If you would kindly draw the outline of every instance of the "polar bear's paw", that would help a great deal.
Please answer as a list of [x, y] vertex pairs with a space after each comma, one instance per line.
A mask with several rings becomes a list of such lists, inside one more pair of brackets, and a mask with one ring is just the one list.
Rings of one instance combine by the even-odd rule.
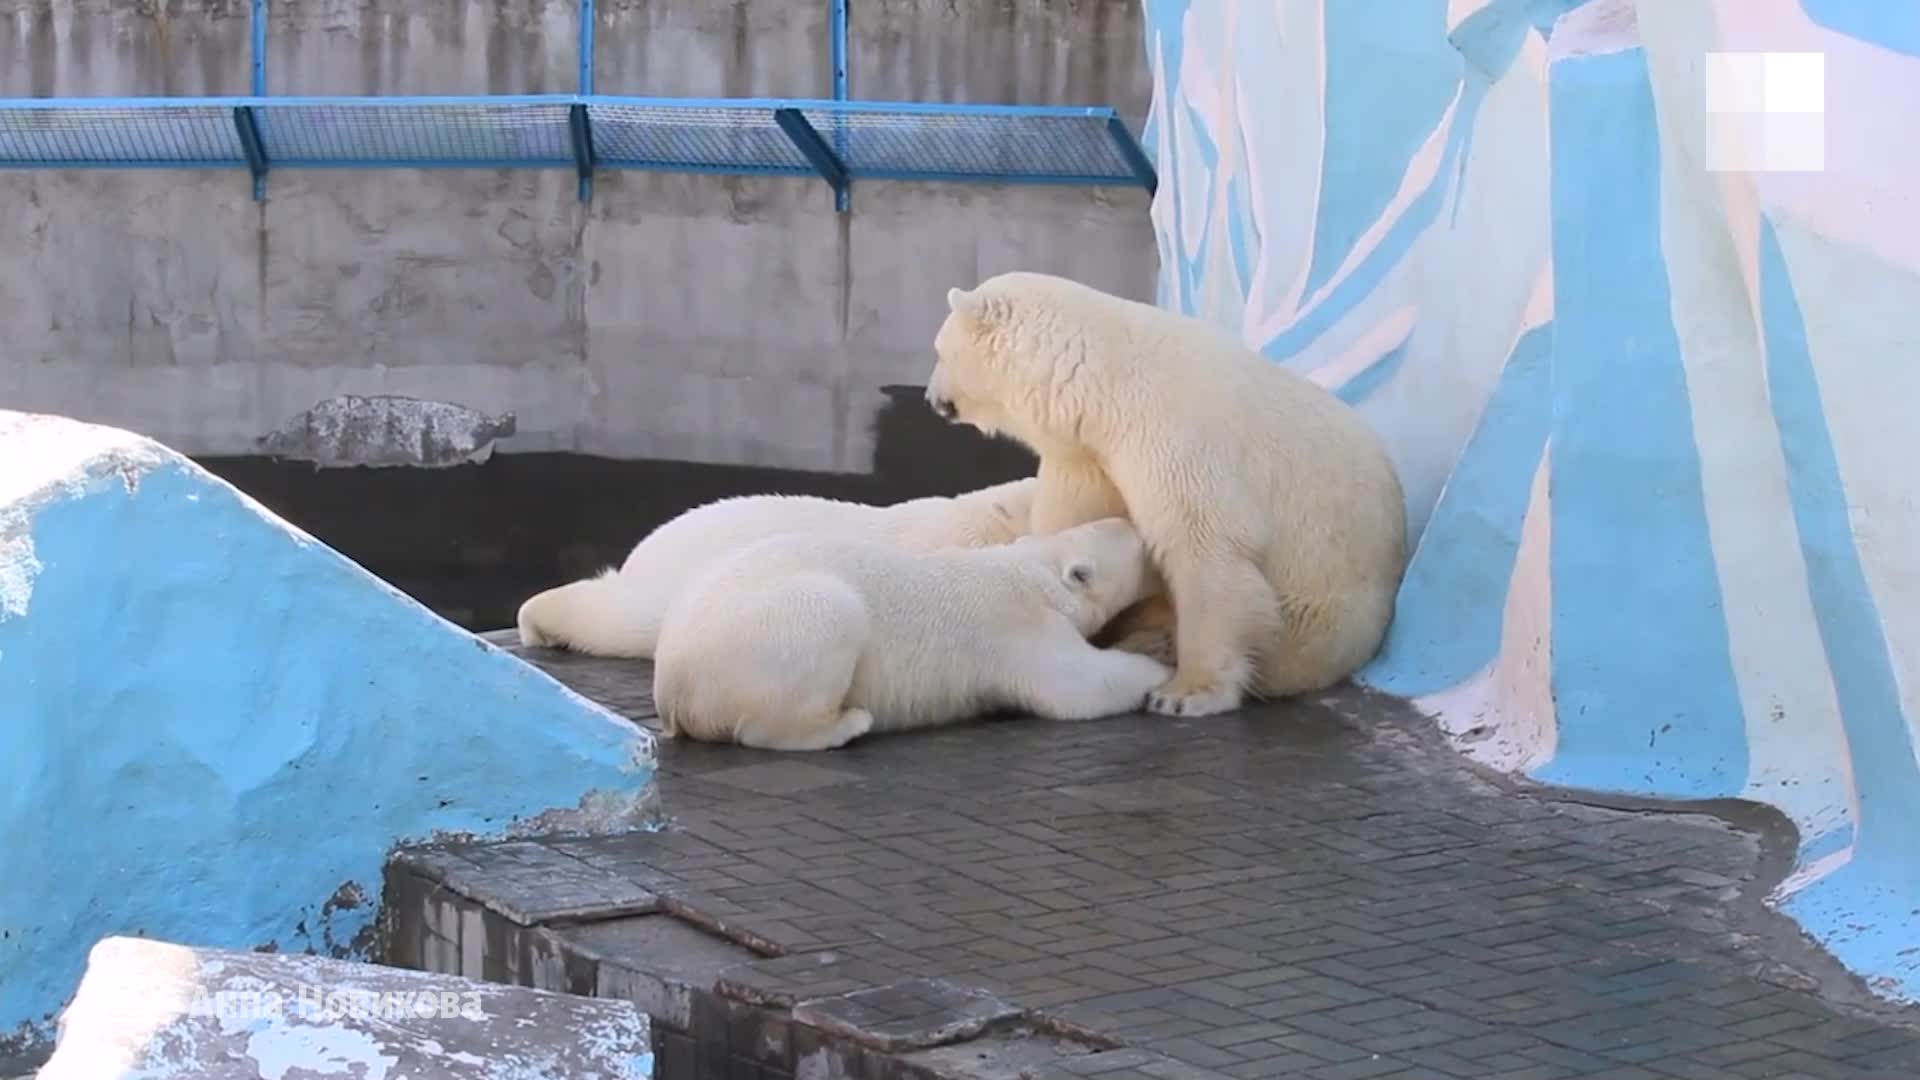
[[1148, 695], [1146, 706], [1149, 712], [1176, 717], [1201, 717], [1214, 715], [1239, 708], [1243, 699], [1243, 692], [1228, 679], [1198, 686], [1177, 676], [1172, 680]]

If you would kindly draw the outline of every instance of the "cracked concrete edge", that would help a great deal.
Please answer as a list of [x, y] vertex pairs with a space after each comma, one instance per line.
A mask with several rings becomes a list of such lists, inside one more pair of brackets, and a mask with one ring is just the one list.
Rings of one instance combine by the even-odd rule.
[[[1524, 799], [1538, 803], [1645, 817], [1692, 818], [1711, 823], [1753, 843], [1756, 854], [1745, 878], [1734, 885], [1734, 894], [1719, 932], [1757, 979], [1785, 988], [1816, 993], [1846, 1014], [1920, 1032], [1920, 1012], [1878, 996], [1863, 977], [1849, 970], [1792, 919], [1766, 902], [1793, 869], [1800, 833], [1789, 818], [1775, 807], [1750, 799], [1683, 800], [1619, 794], [1547, 784], [1478, 761], [1456, 749], [1433, 719], [1403, 697], [1349, 683], [1315, 700], [1348, 720], [1362, 719], [1358, 705], [1365, 705], [1371, 722], [1361, 726], [1374, 740], [1389, 739], [1396, 748], [1451, 762], [1463, 779], [1482, 793]], [[1379, 724], [1381, 716], [1403, 720], [1397, 727]]]

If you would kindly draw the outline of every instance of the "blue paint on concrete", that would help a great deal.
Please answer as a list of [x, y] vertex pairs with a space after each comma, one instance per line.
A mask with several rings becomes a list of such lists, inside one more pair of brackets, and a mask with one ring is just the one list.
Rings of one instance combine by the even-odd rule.
[[1800, 0], [1800, 7], [1814, 23], [1825, 28], [1883, 48], [1910, 56], [1920, 56], [1920, 5], [1908, 0]]
[[1236, 279], [1235, 287], [1244, 296], [1252, 281], [1252, 249], [1258, 242], [1253, 236], [1251, 215], [1247, 211], [1247, 196], [1244, 179], [1236, 176], [1228, 182], [1225, 195], [1227, 200], [1226, 223], [1230, 254]]
[[1409, 342], [1404, 341], [1381, 355], [1335, 389], [1335, 395], [1348, 405], [1358, 406], [1363, 403], [1373, 394], [1390, 382], [1403, 366], [1407, 357]]
[[1469, 15], [1449, 34], [1449, 40], [1468, 62], [1494, 81], [1504, 77], [1519, 54], [1529, 33], [1537, 32], [1544, 38], [1550, 37], [1552, 26], [1561, 16], [1591, 0], [1492, 0], [1487, 5]]
[[[1146, 26], [1144, 45], [1149, 68], [1161, 73], [1164, 86], [1177, 86], [1182, 64], [1183, 22], [1188, 0], [1165, 0], [1148, 5], [1143, 13]], [[1167, 122], [1162, 113], [1162, 103], [1154, 100], [1142, 124], [1140, 143], [1159, 175], [1166, 175], [1175, 167], [1173, 162], [1160, 160], [1159, 146], [1162, 125]], [[1166, 286], [1164, 273], [1161, 277], [1162, 291]]]
[[[1186, 122], [1176, 130], [1186, 132], [1185, 140], [1176, 137], [1176, 153], [1190, 151], [1196, 160], [1187, 164], [1213, 174], [1219, 167], [1219, 149], [1211, 138], [1205, 118], [1189, 106], [1187, 110]], [[1178, 257], [1178, 270], [1184, 279], [1189, 308], [1206, 274], [1212, 243], [1223, 241], [1207, 229], [1190, 256]], [[1177, 199], [1174, 204], [1176, 229], [1183, 228], [1187, 208]], [[1204, 216], [1211, 212], [1212, 190], [1202, 193], [1200, 211]]]
[[1479, 423], [1447, 481], [1402, 582], [1393, 622], [1380, 652], [1358, 678], [1367, 685], [1402, 696], [1420, 696], [1460, 684], [1491, 663], [1500, 649], [1504, 609], [1534, 475], [1547, 441], [1550, 419], [1550, 370], [1554, 326], [1547, 324], [1528, 331], [1516, 343]]
[[551, 808], [578, 806], [589, 791], [628, 809], [650, 780], [649, 741], [524, 663], [449, 625], [327, 548], [289, 530], [220, 481], [170, 454], [131, 489], [112, 471], [28, 513], [37, 569], [24, 615], [0, 615], [0, 835], [6, 838], [0, 914], [0, 1036], [48, 1016], [74, 989], [92, 943], [116, 932], [211, 946], [354, 955], [365, 946], [381, 885], [382, 858], [396, 843], [445, 830], [490, 834]]
[[1326, 3], [1323, 9], [1325, 107], [1321, 196], [1305, 290], [1310, 294], [1328, 281], [1400, 189], [1407, 164], [1443, 116], [1461, 81], [1462, 58], [1446, 44], [1447, 0], [1396, 0], [1386, 17], [1371, 3]]
[[[1418, 543], [1386, 642], [1359, 680], [1398, 694], [1426, 696], [1461, 684], [1495, 658], [1531, 473], [1544, 443], [1552, 445], [1552, 677], [1554, 758], [1535, 775], [1555, 783], [1684, 798], [1742, 794], [1766, 747], [1749, 750], [1745, 717], [1732, 665], [1719, 577], [1710, 542], [1692, 409], [1663, 270], [1659, 140], [1642, 54], [1580, 55], [1550, 61], [1551, 269], [1558, 281], [1555, 329], [1532, 334], [1508, 364]], [[1201, 150], [1167, 155], [1158, 220], [1166, 302], [1234, 327], [1243, 249], [1260, 258], [1260, 239], [1234, 210], [1244, 200], [1278, 222], [1312, 213], [1318, 229], [1304, 309], [1284, 331], [1256, 343], [1276, 362], [1325, 353], [1377, 323], [1376, 300], [1418, 304], [1421, 322], [1498, 329], [1499, 311], [1428, 287], [1460, 267], [1410, 263], [1417, 240], [1452, 208], [1455, 227], [1519, 228], [1481, 241], [1527, 243], [1525, 222], [1474, 221], [1454, 192], [1489, 179], [1467, 167], [1475, 136], [1501, 139], [1500, 159], [1531, 152], [1524, 132], [1476, 128], [1480, 97], [1497, 77], [1515, 78], [1530, 34], [1551, 35], [1557, 19], [1593, 0], [1486, 0], [1448, 38], [1424, 0], [1387, 16], [1356, 0], [1307, 0], [1284, 29], [1264, 4], [1229, 21], [1227, 5], [1147, 0], [1165, 109], [1186, 109], [1226, 85], [1257, 107], [1275, 69], [1327, 60], [1327, 154], [1320, 185], [1240, 186], [1286, 172], [1255, 108], [1208, 132], [1219, 144], [1235, 137], [1269, 152], [1258, 160], [1205, 160]], [[1774, 239], [1769, 234], [1762, 272], [1771, 400], [1790, 475], [1795, 530], [1823, 641], [1807, 678], [1839, 685], [1848, 748], [1806, 745], [1825, 798], [1783, 800], [1803, 822], [1799, 866], [1840, 869], [1789, 898], [1786, 909], [1878, 988], [1919, 1000], [1920, 936], [1920, 849], [1899, 827], [1920, 817], [1920, 765], [1886, 665], [1889, 642], [1863, 574], [1849, 519], [1881, 511], [1871, 491], [1843, 495], [1824, 426], [1850, 422], [1825, 413]], [[1424, 91], [1401, 86], [1393, 60], [1451, 49], [1464, 81], [1457, 119], [1435, 178], [1396, 219], [1385, 218], [1382, 191], [1404, 174], [1417, 142], [1406, 137]], [[1816, 30], [1768, 47], [1808, 50], [1827, 32], [1920, 57], [1920, 7], [1908, 0], [1799, 0]], [[1417, 395], [1371, 391], [1379, 382], [1418, 376], [1422, 387], [1477, 405], [1478, 384], [1449, 379], [1446, 368], [1461, 359], [1446, 348], [1411, 358], [1398, 374], [1375, 369], [1340, 390], [1386, 427], [1425, 430]], [[1517, 290], [1542, 268], [1518, 256], [1484, 268]], [[1634, 37], [1602, 18], [1589, 45], [1608, 50]], [[1720, 41], [1754, 19], [1723, 3]], [[1254, 314], [1272, 320], [1282, 286], [1271, 281]], [[1354, 238], [1377, 228], [1384, 242], [1355, 259]], [[1687, 37], [1664, 45], [1698, 52], [1693, 29], [1646, 27]], [[1344, 81], [1371, 65], [1378, 79], [1356, 89]], [[1296, 32], [1324, 14], [1324, 41]], [[1754, 553], [1722, 536], [1722, 559]], [[1206, 206], [1228, 184], [1235, 207]], [[1336, 288], [1325, 285], [1350, 258], [1356, 264]], [[1233, 245], [1234, 260], [1207, 251], [1209, 242]], [[1170, 223], [1183, 207], [1212, 216]]]
[[1453, 178], [1455, 165], [1468, 140], [1490, 84], [1483, 76], [1470, 70], [1466, 77], [1452, 127], [1443, 149], [1443, 159], [1428, 186], [1415, 196], [1404, 212], [1388, 229], [1378, 245], [1328, 295], [1279, 335], [1263, 345], [1261, 352], [1275, 360], [1285, 360], [1306, 349], [1353, 311], [1405, 257], [1418, 238], [1437, 220]]
[[1744, 727], [1705, 512], [1701, 475], [1661, 243], [1661, 174], [1654, 101], [1643, 49], [1563, 59], [1550, 68], [1552, 237], [1555, 264], [1551, 558], [1553, 672], [1559, 728], [1556, 756], [1537, 771], [1538, 779], [1584, 788], [1702, 798], [1735, 795], [1743, 789], [1748, 767]]
[[1796, 853], [1795, 865], [1804, 866], [1852, 847], [1856, 839], [1856, 830], [1852, 824], [1844, 824], [1816, 836], [1802, 837]]
[[1534, 31], [1536, 23], [1535, 9], [1541, 6], [1540, 0], [1494, 0], [1468, 16], [1448, 35], [1448, 39], [1468, 63], [1496, 82], [1503, 77], [1519, 54], [1527, 34]]
[[1852, 861], [1791, 898], [1788, 909], [1847, 966], [1897, 980], [1907, 997], [1920, 997], [1920, 894], [1920, 849], [1911, 830], [1920, 817], [1920, 775], [1881, 618], [1855, 545], [1847, 500], [1798, 303], [1773, 224], [1763, 219], [1759, 257], [1761, 307], [1770, 400], [1786, 466], [1787, 484], [1815, 616], [1849, 746], [1859, 807]]

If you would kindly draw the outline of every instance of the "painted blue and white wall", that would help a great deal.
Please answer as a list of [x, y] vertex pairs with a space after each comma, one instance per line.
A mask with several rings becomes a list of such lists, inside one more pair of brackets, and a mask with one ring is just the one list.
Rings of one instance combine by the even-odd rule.
[[1356, 404], [1387, 438], [1403, 473], [1419, 542], [1388, 642], [1363, 681], [1416, 700], [1471, 755], [1544, 781], [1606, 791], [1684, 798], [1743, 796], [1780, 807], [1800, 828], [1799, 864], [1773, 901], [1884, 994], [1920, 1000], [1920, 681], [1920, 428], [1920, 139], [1920, 25], [1906, 4], [1841, 0], [1147, 0], [1155, 96], [1148, 140], [1164, 181], [1154, 205], [1166, 306], [1217, 321]]
[[445, 833], [594, 832], [644, 827], [653, 762], [651, 737], [514, 658], [452, 626], [182, 457], [137, 435], [56, 418], [0, 410], [0, 1040], [42, 1027], [75, 989], [91, 945], [109, 934], [147, 936], [195, 945], [361, 956], [370, 942], [384, 857], [395, 844]]

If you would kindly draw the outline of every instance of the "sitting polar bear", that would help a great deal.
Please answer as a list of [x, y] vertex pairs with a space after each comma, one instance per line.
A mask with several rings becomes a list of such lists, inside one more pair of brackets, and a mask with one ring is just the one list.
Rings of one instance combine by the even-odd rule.
[[798, 532], [861, 536], [910, 552], [1004, 544], [1026, 534], [1035, 480], [1027, 478], [952, 497], [927, 497], [882, 507], [809, 496], [761, 495], [726, 498], [689, 510], [664, 524], [636, 544], [621, 567], [536, 594], [519, 607], [517, 622], [521, 645], [559, 647], [591, 655], [644, 659], [653, 655], [665, 609], [681, 586], [715, 558], [772, 535]]
[[652, 688], [664, 733], [775, 750], [834, 749], [866, 733], [938, 725], [1001, 708], [1018, 708], [1053, 719], [1090, 719], [1135, 710], [1171, 672], [1149, 656], [1094, 647], [1087, 636], [1140, 597], [1150, 571], [1145, 547], [1132, 525], [1116, 517], [995, 547], [910, 554], [868, 538], [816, 534], [773, 537], [726, 556], [687, 585], [670, 607], [660, 633]]
[[1347, 677], [1374, 654], [1384, 637], [1408, 555], [1403, 489], [1382, 442], [1360, 417], [1334, 395], [1207, 324], [1060, 278], [1016, 271], [949, 294], [950, 313], [935, 338], [937, 360], [925, 396], [943, 417], [1021, 441], [1041, 458], [1030, 529], [1039, 533], [1114, 514], [1125, 514], [1143, 535], [1170, 594], [1121, 617], [1138, 635], [1171, 632], [1176, 672], [1147, 702], [1151, 711], [1197, 717], [1237, 708], [1246, 692], [1273, 698], [1324, 689]]

